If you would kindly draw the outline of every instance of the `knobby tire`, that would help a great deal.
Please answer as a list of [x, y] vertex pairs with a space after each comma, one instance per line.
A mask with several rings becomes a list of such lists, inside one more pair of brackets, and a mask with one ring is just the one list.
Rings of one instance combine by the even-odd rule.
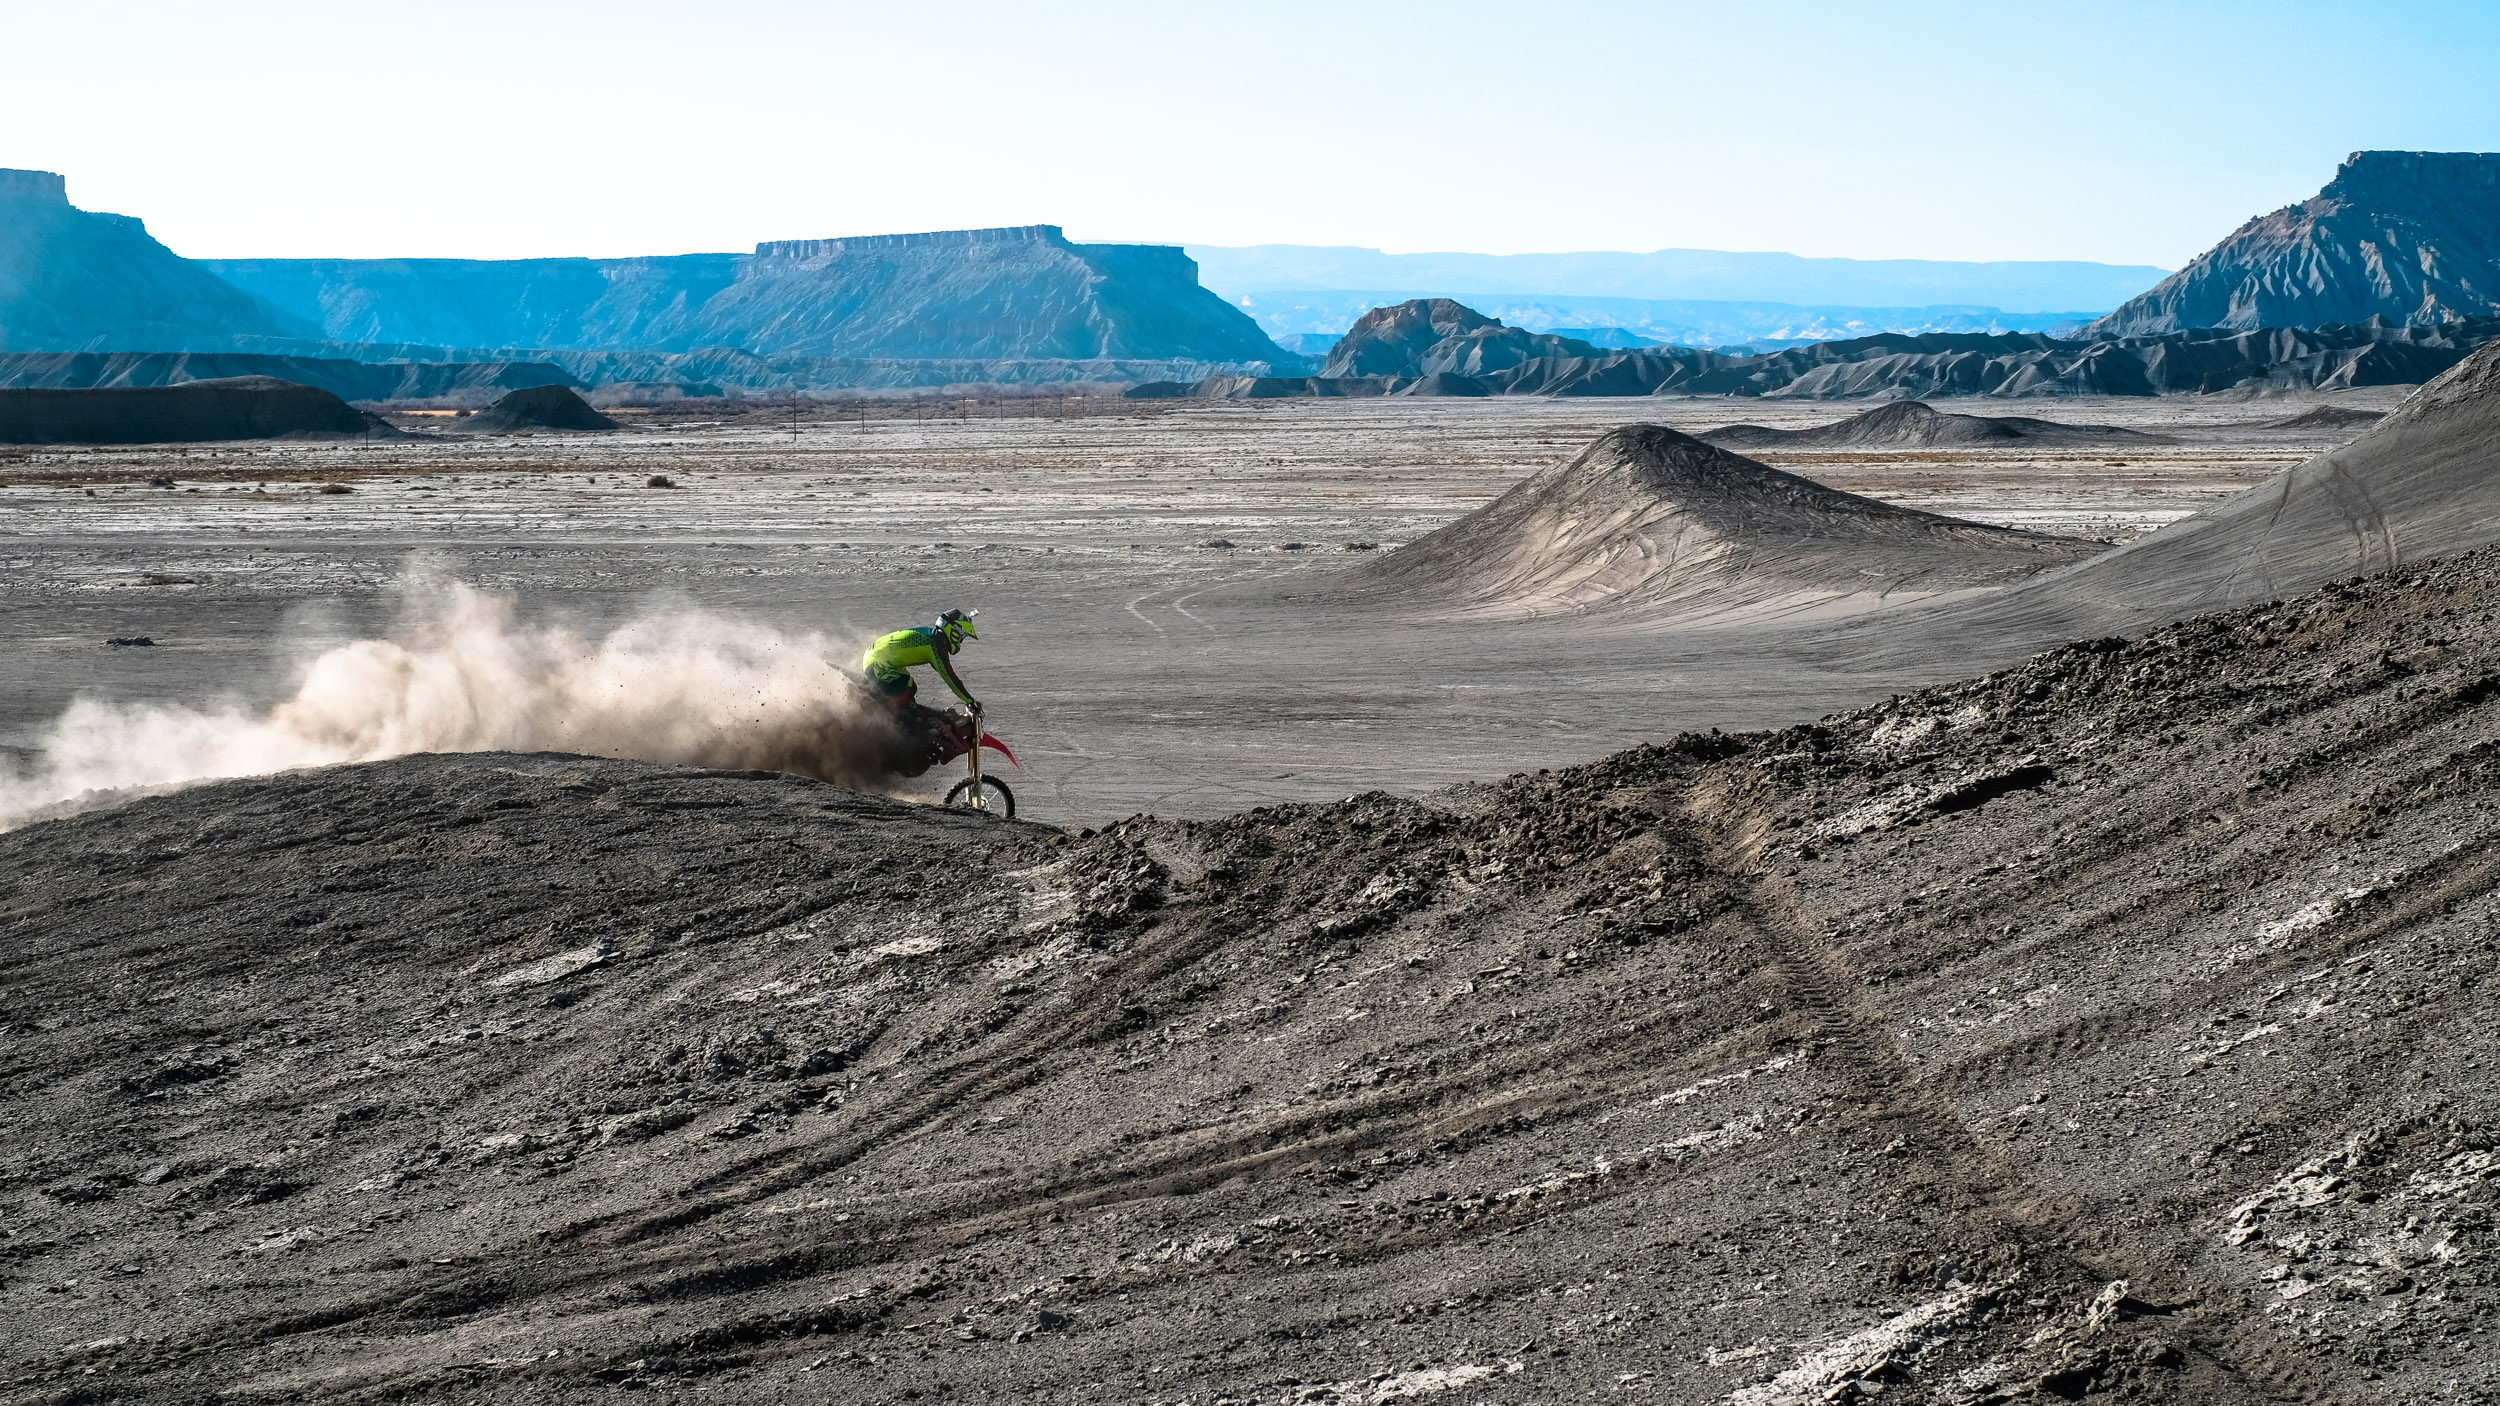
[[1008, 785], [997, 778], [985, 776], [978, 779], [966, 778], [958, 782], [946, 795], [944, 804], [949, 808], [974, 809], [968, 802], [976, 787], [988, 788], [996, 793], [984, 811], [1012, 821], [1015, 814], [1015, 799]]

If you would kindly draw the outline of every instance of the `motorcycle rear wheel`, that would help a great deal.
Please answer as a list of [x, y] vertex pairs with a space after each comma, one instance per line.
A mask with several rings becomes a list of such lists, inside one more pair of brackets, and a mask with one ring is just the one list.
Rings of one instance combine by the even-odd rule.
[[1012, 820], [1015, 814], [1015, 801], [1012, 791], [1004, 782], [993, 777], [984, 776], [976, 780], [968, 777], [958, 783], [947, 793], [944, 803], [947, 807], [979, 811]]

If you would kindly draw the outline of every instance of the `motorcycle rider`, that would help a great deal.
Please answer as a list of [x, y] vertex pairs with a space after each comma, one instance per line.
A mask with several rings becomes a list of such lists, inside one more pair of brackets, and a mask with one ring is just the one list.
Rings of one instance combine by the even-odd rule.
[[978, 638], [973, 619], [979, 610], [949, 609], [931, 626], [902, 629], [878, 637], [862, 656], [860, 666], [873, 691], [891, 707], [898, 719], [909, 718], [917, 707], [915, 682], [910, 669], [928, 665], [975, 717], [982, 715], [982, 705], [968, 690], [949, 662], [967, 640]]

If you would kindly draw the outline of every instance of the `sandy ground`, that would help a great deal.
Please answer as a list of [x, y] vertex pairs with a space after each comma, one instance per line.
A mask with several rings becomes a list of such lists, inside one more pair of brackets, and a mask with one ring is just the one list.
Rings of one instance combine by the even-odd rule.
[[[1784, 724], [1884, 696], [1914, 679], [1854, 676], [1788, 653], [1780, 633], [1631, 629], [1590, 619], [1491, 625], [1388, 618], [1331, 607], [1330, 573], [1464, 514], [1608, 428], [1643, 419], [1694, 432], [1739, 420], [1793, 429], [1841, 418], [1859, 406], [1716, 401], [1503, 400], [1164, 405], [1066, 416], [724, 423], [645, 422], [617, 435], [456, 438], [431, 432], [402, 442], [11, 451], [0, 462], [1, 743], [23, 755], [72, 697], [266, 705], [313, 650], [389, 628], [398, 580], [414, 561], [519, 598], [528, 616], [600, 627], [676, 603], [829, 636], [845, 660], [870, 635], [959, 604], [982, 606], [985, 632], [963, 667], [1027, 765], [1018, 787], [1033, 817], [1092, 824], [1133, 812], [1208, 816], [1263, 802], [1426, 787], [1579, 760], [1686, 729]], [[2300, 461], [2330, 439], [2247, 428], [2300, 407], [2282, 402], [2114, 401], [1939, 406], [2126, 426], [2172, 437], [2121, 451], [1777, 453], [1764, 460], [1857, 493], [1994, 523], [2117, 540], [2158, 526]], [[1951, 678], [1989, 663], [1945, 650], [1921, 678]], [[155, 648], [110, 648], [103, 640], [134, 635]], [[2394, 394], [2338, 399], [2382, 408]]]

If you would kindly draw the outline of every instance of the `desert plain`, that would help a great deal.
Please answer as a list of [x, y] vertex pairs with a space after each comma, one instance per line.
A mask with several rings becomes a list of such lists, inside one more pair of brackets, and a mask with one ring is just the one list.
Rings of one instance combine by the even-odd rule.
[[[0, 746], [25, 755], [72, 697], [266, 706], [289, 693], [303, 660], [350, 640], [389, 632], [411, 576], [458, 579], [509, 597], [524, 622], [562, 622], [591, 639], [625, 621], [688, 608], [825, 640], [825, 658], [847, 666], [869, 638], [960, 604], [985, 612], [962, 669], [1026, 767], [1009, 775], [1032, 818], [1089, 826], [1138, 812], [1187, 817], [1382, 788], [1405, 792], [1574, 761], [1684, 731], [1783, 724], [2009, 661], [1940, 649], [1868, 665], [1834, 654], [1829, 619], [1464, 618], [1350, 602], [1331, 583], [1360, 560], [1451, 522], [1618, 425], [1643, 420], [1694, 433], [1734, 422], [1805, 428], [1850, 412], [1808, 403], [1492, 399], [1488, 401], [1070, 402], [813, 410], [805, 416], [644, 415], [610, 435], [459, 436], [449, 415], [406, 415], [406, 441], [8, 451], [0, 464], [0, 569], [17, 665], [0, 677]], [[2351, 433], [2266, 429], [2298, 404], [2173, 399], [2058, 401], [2055, 418], [2161, 436], [2128, 446], [1762, 451], [1752, 456], [1847, 492], [1982, 522], [2120, 542], [2240, 491]], [[2402, 398], [2395, 389], [2333, 396], [2339, 406], [2384, 409]], [[1824, 647], [1809, 660], [1779, 642], [1806, 634]], [[2001, 404], [1943, 402], [1945, 411], [2007, 414]]]

